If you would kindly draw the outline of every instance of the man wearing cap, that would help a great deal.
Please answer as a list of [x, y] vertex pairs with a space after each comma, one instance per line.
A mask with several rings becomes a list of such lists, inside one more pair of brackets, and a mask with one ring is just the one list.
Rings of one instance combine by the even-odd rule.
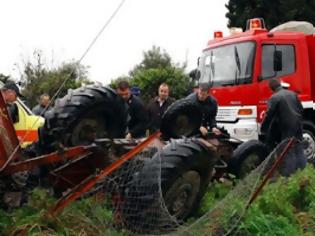
[[[292, 91], [285, 89], [281, 86], [281, 82], [277, 79], [269, 79], [269, 86], [273, 93], [273, 94], [268, 101], [268, 106], [266, 114], [261, 126], [261, 132], [267, 134], [267, 142], [272, 148], [278, 143], [272, 143], [275, 142], [279, 143], [283, 140], [293, 137], [300, 141], [303, 139], [302, 134], [303, 126], [302, 122], [303, 118], [303, 107], [297, 95]], [[298, 169], [303, 169], [305, 166], [307, 161], [301, 143], [300, 143], [294, 147], [292, 151], [284, 160], [283, 167], [281, 171], [281, 175], [288, 176]]]
[[202, 123], [199, 129], [202, 135], [205, 135], [210, 131], [216, 134], [217, 135], [222, 134], [220, 130], [216, 128], [216, 117], [218, 109], [218, 106], [216, 101], [214, 97], [212, 97], [209, 93], [210, 86], [206, 83], [201, 83], [199, 86], [198, 92], [196, 93], [191, 94], [186, 98], [189, 99], [198, 105], [202, 113]]
[[18, 86], [12, 81], [10, 80], [9, 79], [1, 89], [1, 92], [7, 107], [8, 112], [11, 119], [13, 123], [17, 123], [19, 120], [18, 108], [14, 101], [16, 101], [18, 96], [21, 96]]

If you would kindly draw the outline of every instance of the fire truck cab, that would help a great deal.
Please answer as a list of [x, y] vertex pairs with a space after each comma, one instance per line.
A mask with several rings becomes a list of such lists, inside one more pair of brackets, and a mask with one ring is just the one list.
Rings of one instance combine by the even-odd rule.
[[308, 158], [315, 158], [315, 89], [315, 44], [314, 27], [308, 22], [289, 22], [270, 31], [264, 28], [262, 19], [255, 19], [248, 22], [248, 30], [225, 37], [216, 31], [214, 39], [209, 41], [198, 61], [198, 72], [199, 82], [209, 82], [212, 86], [210, 93], [217, 99], [219, 106], [217, 118], [218, 126], [224, 126], [233, 136], [243, 140], [258, 139], [260, 132], [260, 126], [267, 108], [267, 101], [271, 95], [271, 91], [268, 86], [268, 80], [272, 78], [278, 78], [287, 85], [287, 88], [297, 93], [304, 107], [304, 137], [309, 144], [305, 151]]

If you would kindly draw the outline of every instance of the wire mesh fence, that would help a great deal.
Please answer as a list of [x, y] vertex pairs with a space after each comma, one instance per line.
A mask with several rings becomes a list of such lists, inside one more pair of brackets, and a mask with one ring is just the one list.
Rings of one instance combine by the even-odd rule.
[[[182, 167], [178, 155], [186, 156], [192, 154], [182, 153], [175, 155], [177, 162], [165, 162], [165, 158], [170, 158], [164, 150], [147, 150], [141, 153], [131, 161], [127, 162], [108, 177], [102, 181], [96, 189], [101, 189], [110, 201], [109, 207], [113, 213], [115, 219], [113, 225], [121, 229], [127, 229], [130, 234], [161, 235], [161, 234], [182, 235], [239, 235], [237, 227], [245, 213], [250, 200], [263, 178], [287, 145], [289, 140], [286, 140], [279, 145], [273, 151], [260, 165], [243, 179], [238, 181], [231, 191], [221, 200], [209, 209], [207, 213], [192, 222], [188, 223], [176, 215], [173, 210], [174, 205], [179, 208], [184, 206], [180, 204], [188, 204], [189, 201], [177, 202], [170, 204], [171, 198], [167, 198], [168, 190], [182, 185], [177, 185], [177, 179], [172, 177], [165, 169], [170, 169], [175, 172]], [[281, 166], [276, 169], [271, 178], [271, 182], [279, 175], [285, 175], [284, 164], [286, 160], [285, 157]], [[299, 145], [295, 145], [285, 156], [294, 155]], [[165, 186], [165, 178], [173, 179], [167, 183], [173, 186]], [[181, 176], [176, 177], [183, 178], [184, 172], [181, 172]], [[180, 148], [173, 152], [183, 151]], [[193, 175], [190, 175], [191, 178], [197, 178]], [[213, 183], [209, 182], [210, 188]], [[177, 165], [174, 169], [172, 165]], [[198, 183], [198, 181], [189, 183]]]
[[[232, 235], [242, 235], [238, 228], [240, 222], [244, 216], [249, 205], [253, 195], [262, 181], [266, 174], [275, 163], [288, 144], [290, 140], [285, 140], [275, 148], [263, 162], [243, 179], [239, 181], [233, 189], [220, 201], [205, 214], [190, 225], [184, 224], [178, 228], [174, 235], [207, 235], [211, 236]], [[272, 174], [270, 181], [275, 181], [278, 176], [281, 175], [287, 174], [286, 165], [287, 167], [287, 157], [291, 155], [295, 155], [300, 147], [300, 144], [292, 146], [285, 155], [281, 164], [275, 170]]]
[[[242, 235], [242, 229], [239, 228], [254, 193], [287, 145], [289, 140], [280, 143], [258, 167], [241, 180], [225, 180], [231, 182], [228, 193], [222, 198], [203, 210], [203, 214], [194, 218], [190, 218], [197, 209], [203, 196], [211, 191], [218, 180], [213, 180], [214, 168], [217, 159], [198, 140], [190, 139], [174, 140], [162, 148], [149, 147], [96, 184], [92, 190], [83, 196], [81, 200], [66, 208], [58, 220], [77, 225], [78, 231], [73, 230], [73, 236], [83, 231], [82, 235], [120, 235], [213, 235], [217, 236], [226, 235]], [[300, 151], [299, 144], [293, 146], [285, 156], [282, 164], [273, 172], [269, 181], [273, 181], [280, 175], [286, 175], [286, 161], [292, 161]], [[93, 199], [91, 203], [85, 199]], [[85, 209], [84, 214], [79, 209]], [[46, 224], [45, 229], [49, 228]]]

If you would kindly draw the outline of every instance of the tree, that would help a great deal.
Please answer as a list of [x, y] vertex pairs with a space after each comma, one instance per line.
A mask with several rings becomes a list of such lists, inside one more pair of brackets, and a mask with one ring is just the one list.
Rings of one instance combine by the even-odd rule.
[[113, 87], [117, 86], [117, 81], [124, 79], [129, 81], [132, 86], [138, 86], [141, 90], [141, 95], [144, 100], [147, 101], [157, 95], [158, 86], [162, 83], [167, 83], [170, 87], [170, 95], [176, 98], [180, 98], [186, 95], [187, 91], [189, 91], [192, 86], [192, 82], [188, 75], [185, 74], [185, 66], [179, 66], [178, 64], [174, 64], [169, 54], [165, 50], [161, 51], [160, 47], [153, 46], [150, 50], [143, 52], [143, 60], [138, 64], [129, 72], [129, 76], [122, 76], [111, 82], [111, 86]]
[[226, 16], [229, 20], [228, 27], [242, 27], [245, 31], [247, 20], [252, 18], [261, 17], [265, 20], [265, 23], [268, 30], [278, 25], [291, 20], [295, 20], [308, 21], [315, 25], [315, 18], [313, 17], [315, 13], [315, 1], [311, 0], [256, 0], [252, 1], [246, 0], [231, 0], [225, 5], [228, 10]]
[[192, 87], [190, 79], [184, 72], [183, 68], [178, 68], [174, 66], [170, 66], [163, 68], [154, 68], [143, 70], [138, 70], [132, 79], [132, 85], [135, 85], [141, 88], [143, 98], [147, 101], [157, 95], [158, 88], [161, 83], [168, 83], [170, 90], [170, 96], [177, 98], [181, 98], [186, 95], [187, 91]]
[[33, 55], [34, 56], [33, 61], [29, 60], [24, 64], [21, 70], [22, 91], [21, 92], [26, 98], [30, 106], [36, 105], [39, 96], [44, 93], [48, 93], [52, 98], [55, 94], [63, 84], [65, 80], [66, 82], [61, 89], [58, 95], [60, 97], [64, 96], [67, 92], [68, 89], [74, 89], [80, 87], [82, 83], [92, 83], [88, 80], [87, 73], [87, 67], [84, 66], [74, 61], [69, 62], [65, 62], [55, 68], [49, 69], [48, 66], [43, 63], [43, 54], [39, 51], [35, 51]]
[[10, 75], [5, 75], [1, 73], [0, 74], [0, 80], [2, 83], [6, 83], [6, 81], [10, 79]]
[[164, 68], [172, 66], [172, 62], [171, 58], [168, 53], [165, 52], [165, 49], [162, 53], [160, 47], [154, 46], [149, 50], [147, 52], [143, 52], [143, 59], [141, 63], [135, 66], [133, 70], [129, 72], [131, 76], [132, 76], [140, 70], [145, 70], [157, 68]]

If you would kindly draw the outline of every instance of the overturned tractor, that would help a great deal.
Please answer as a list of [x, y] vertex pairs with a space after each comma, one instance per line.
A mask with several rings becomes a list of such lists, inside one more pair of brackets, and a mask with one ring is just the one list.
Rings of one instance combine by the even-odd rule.
[[[6, 194], [14, 192], [22, 192], [26, 188], [33, 188], [40, 184], [53, 189], [54, 194], [62, 197], [51, 210], [51, 214], [56, 214], [72, 201], [87, 194], [93, 194], [101, 192], [111, 199], [116, 210], [117, 219], [126, 227], [135, 232], [143, 233], [156, 232], [160, 233], [170, 230], [169, 223], [162, 215], [161, 207], [172, 217], [180, 221], [184, 221], [195, 212], [211, 180], [219, 178], [226, 172], [232, 173], [241, 178], [261, 163], [268, 153], [266, 146], [258, 141], [251, 141], [244, 143], [233, 139], [222, 129], [222, 135], [217, 136], [211, 133], [204, 137], [200, 136], [197, 131], [201, 121], [201, 112], [194, 104], [185, 99], [175, 102], [164, 115], [160, 131], [143, 140], [129, 140], [121, 139], [125, 131], [127, 122], [127, 106], [112, 89], [105, 87], [92, 85], [71, 91], [63, 98], [56, 101], [54, 108], [46, 114], [44, 127], [39, 130], [39, 141], [24, 149], [20, 147], [11, 122], [8, 116], [3, 99], [0, 95], [0, 105], [3, 114], [0, 119], [1, 125], [0, 160], [1, 189], [2, 199], [6, 199]], [[24, 201], [22, 196], [15, 206]], [[157, 202], [160, 198], [164, 202]]]

